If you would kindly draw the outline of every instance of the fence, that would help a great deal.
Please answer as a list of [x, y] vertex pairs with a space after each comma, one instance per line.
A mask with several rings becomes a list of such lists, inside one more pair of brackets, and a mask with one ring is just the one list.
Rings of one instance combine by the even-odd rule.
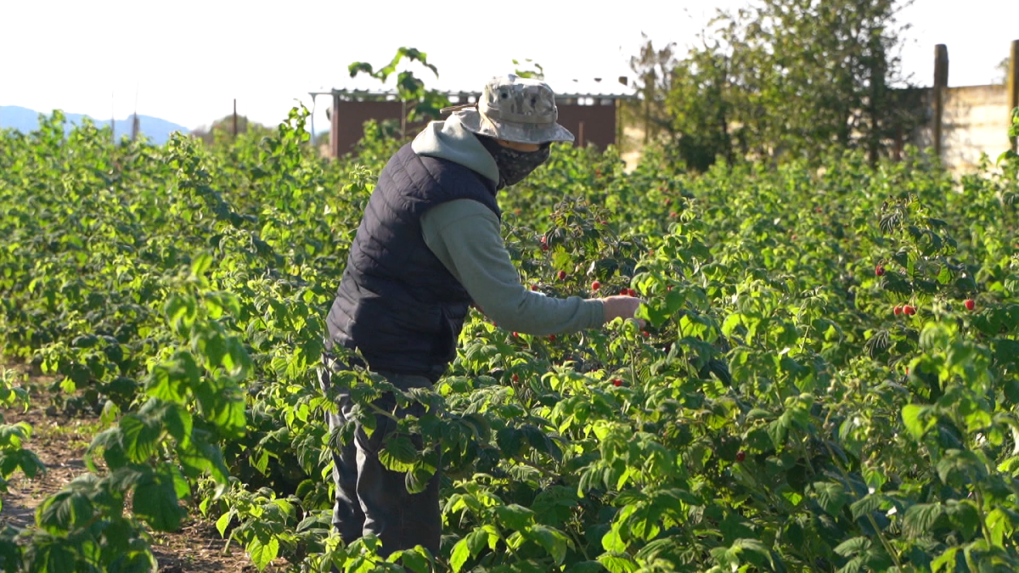
[[1005, 84], [948, 88], [949, 61], [947, 45], [937, 45], [935, 51], [935, 83], [925, 99], [930, 107], [930, 122], [911, 137], [911, 141], [922, 147], [931, 147], [949, 170], [958, 173], [972, 172], [979, 163], [983, 153], [993, 160], [1010, 145], [1014, 150], [1017, 142], [1008, 140], [1006, 134], [1009, 126], [1011, 110], [1019, 106], [1019, 39], [1011, 43], [1009, 67]]

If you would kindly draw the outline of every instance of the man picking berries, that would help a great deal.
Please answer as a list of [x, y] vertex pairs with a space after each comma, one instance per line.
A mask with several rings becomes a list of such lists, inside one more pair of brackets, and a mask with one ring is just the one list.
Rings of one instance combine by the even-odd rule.
[[[330, 388], [330, 373], [349, 369], [336, 358], [338, 348], [359, 349], [368, 369], [385, 377], [397, 388], [432, 387], [456, 356], [456, 345], [467, 312], [472, 303], [505, 330], [536, 335], [571, 332], [600, 327], [617, 317], [632, 318], [641, 301], [629, 295], [590, 299], [546, 297], [523, 286], [501, 239], [498, 192], [519, 182], [549, 158], [552, 142], [571, 142], [575, 137], [559, 124], [554, 94], [546, 83], [510, 75], [488, 81], [478, 103], [450, 108], [451, 118], [431, 123], [413, 142], [402, 147], [383, 169], [356, 234], [338, 291], [327, 319], [326, 351], [320, 377], [324, 389]], [[423, 493], [409, 494], [402, 474], [383, 467], [378, 453], [396, 424], [391, 417], [379, 415], [370, 439], [359, 426], [352, 441], [333, 452], [336, 499], [333, 522], [346, 543], [370, 533], [381, 539], [384, 554], [421, 545], [437, 554], [440, 540], [439, 473], [434, 474]], [[348, 394], [338, 394], [339, 413], [328, 416], [331, 431], [351, 419], [353, 404]], [[423, 406], [399, 411], [391, 394], [375, 403], [396, 416], [423, 415]]]

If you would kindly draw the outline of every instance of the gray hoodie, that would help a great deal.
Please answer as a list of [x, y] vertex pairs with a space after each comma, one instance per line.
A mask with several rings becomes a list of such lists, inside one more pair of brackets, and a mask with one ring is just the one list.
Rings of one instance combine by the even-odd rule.
[[[422, 233], [426, 244], [467, 291], [484, 314], [504, 329], [535, 335], [572, 332], [600, 327], [605, 320], [600, 300], [575, 297], [564, 299], [547, 297], [523, 286], [502, 241], [499, 218], [490, 210], [477, 201], [462, 199], [441, 204], [429, 210], [421, 217]], [[498, 169], [494, 160], [481, 143], [453, 117], [444, 122], [431, 122], [413, 141], [412, 150], [419, 155], [441, 158], [463, 165], [498, 183]]]

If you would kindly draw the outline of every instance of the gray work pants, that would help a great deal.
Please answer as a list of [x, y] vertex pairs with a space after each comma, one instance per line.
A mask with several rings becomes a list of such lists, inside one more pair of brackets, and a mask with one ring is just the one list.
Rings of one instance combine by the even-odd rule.
[[[363, 535], [373, 534], [382, 541], [381, 555], [386, 556], [395, 551], [420, 545], [438, 556], [442, 525], [439, 504], [439, 470], [434, 474], [423, 492], [411, 494], [406, 489], [404, 473], [389, 470], [380, 461], [378, 456], [386, 436], [395, 430], [396, 422], [387, 416], [376, 415], [376, 427], [370, 439], [358, 423], [353, 441], [332, 448], [333, 476], [336, 488], [333, 523], [345, 543], [349, 544]], [[330, 432], [347, 423], [353, 404], [347, 391], [340, 389], [336, 398], [339, 412], [326, 414]], [[402, 390], [418, 387], [432, 387], [432, 382], [427, 377], [379, 372], [393, 385]], [[325, 366], [319, 369], [319, 381], [327, 395], [330, 389], [330, 372], [344, 370], [344, 366], [328, 357], [324, 358]], [[396, 411], [396, 418], [412, 415], [420, 418], [426, 412], [423, 405], [416, 403]], [[395, 397], [388, 393], [374, 403], [384, 410], [392, 412], [396, 405]], [[409, 437], [420, 452], [423, 446], [420, 434]]]

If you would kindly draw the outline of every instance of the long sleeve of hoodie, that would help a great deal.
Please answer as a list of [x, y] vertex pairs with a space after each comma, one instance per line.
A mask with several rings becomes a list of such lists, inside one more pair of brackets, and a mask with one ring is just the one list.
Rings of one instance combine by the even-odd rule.
[[476, 201], [463, 199], [441, 204], [428, 210], [421, 218], [423, 238], [428, 246], [450, 272], [464, 287], [486, 316], [505, 329], [535, 335], [573, 332], [601, 326], [604, 322], [603, 307], [601, 301], [572, 297], [562, 299], [547, 297], [523, 286], [502, 241], [499, 221], [495, 214]]

